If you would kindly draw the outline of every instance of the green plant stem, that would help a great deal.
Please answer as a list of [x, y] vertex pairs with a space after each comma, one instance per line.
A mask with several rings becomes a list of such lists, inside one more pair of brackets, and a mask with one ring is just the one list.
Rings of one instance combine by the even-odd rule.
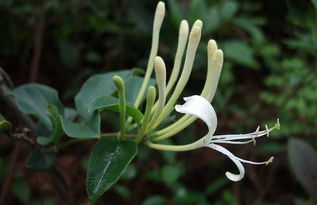
[[125, 137], [126, 127], [126, 109], [125, 92], [125, 87], [124, 82], [121, 77], [116, 75], [116, 76], [113, 77], [113, 81], [117, 89], [119, 98], [119, 102], [120, 118], [120, 132], [118, 137], [119, 139], [123, 139]]
[[138, 143], [140, 143], [142, 140], [145, 134], [146, 129], [147, 129], [151, 113], [152, 108], [156, 97], [156, 90], [154, 86], [150, 86], [148, 89], [147, 94], [146, 108], [144, 116], [142, 120], [142, 123], [141, 128], [136, 139], [134, 140]]

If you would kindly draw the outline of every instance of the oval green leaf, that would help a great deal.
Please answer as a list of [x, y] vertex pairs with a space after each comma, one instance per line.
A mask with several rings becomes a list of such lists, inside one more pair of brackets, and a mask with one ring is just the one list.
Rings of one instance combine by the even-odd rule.
[[107, 190], [118, 180], [128, 165], [130, 163], [137, 153], [137, 146], [135, 142], [130, 140], [122, 140], [120, 141], [115, 138], [103, 138], [97, 142], [91, 153], [88, 166], [86, 186], [89, 199], [93, 203]]
[[33, 171], [35, 171], [40, 172], [45, 171], [50, 168], [54, 165], [55, 157], [55, 156], [51, 154], [45, 153], [42, 149], [38, 148], [31, 153], [26, 162], [26, 167]]
[[[90, 110], [94, 111], [95, 110], [100, 110], [98, 111], [107, 110], [118, 112], [119, 112], [119, 99], [116, 98], [111, 96], [102, 96], [92, 101], [92, 102], [90, 106]], [[135, 106], [128, 104], [126, 104], [126, 114], [130, 116], [139, 124], [143, 117], [143, 115]]]
[[62, 117], [60, 116], [61, 121], [63, 129], [66, 135], [70, 137], [77, 138], [98, 138], [100, 135], [100, 114], [97, 112], [93, 112], [93, 115], [91, 116], [85, 121], [81, 123], [77, 123], [70, 120]]
[[51, 104], [55, 106], [60, 114], [63, 114], [63, 107], [60, 101], [59, 102], [58, 94], [56, 90], [47, 86], [39, 84], [32, 83], [30, 84], [23, 85], [13, 90], [13, 94], [15, 97], [17, 104], [22, 111], [28, 114], [32, 115], [38, 119], [44, 124], [47, 129], [52, 130], [52, 124], [50, 119], [46, 112], [47, 106]]
[[113, 94], [116, 89], [112, 81], [112, 77], [115, 75], [118, 75], [124, 80], [130, 76], [132, 75], [131, 71], [121, 71], [119, 72], [112, 72], [104, 74], [98, 74], [91, 77], [86, 81], [75, 98], [75, 101], [76, 107], [78, 111], [83, 117], [87, 118], [92, 115], [88, 112], [91, 101], [101, 96], [109, 96]]

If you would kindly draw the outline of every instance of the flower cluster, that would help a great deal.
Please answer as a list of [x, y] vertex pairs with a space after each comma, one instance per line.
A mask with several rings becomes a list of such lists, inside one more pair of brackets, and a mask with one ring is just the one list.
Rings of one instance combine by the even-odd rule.
[[[189, 32], [189, 26], [187, 21], [183, 20], [180, 25], [177, 49], [171, 76], [166, 84], [166, 67], [163, 59], [157, 55], [160, 29], [162, 24], [165, 13], [165, 6], [163, 2], [159, 2], [156, 9], [153, 28], [152, 46], [145, 77], [138, 96], [134, 105], [139, 108], [147, 87], [146, 107], [144, 116], [141, 127], [138, 132], [138, 136], [136, 141], [140, 142], [146, 137], [146, 144], [150, 147], [154, 149], [170, 151], [186, 151], [204, 147], [208, 147], [226, 155], [233, 161], [239, 170], [239, 174], [234, 174], [230, 172], [226, 172], [227, 178], [233, 181], [239, 181], [244, 177], [245, 171], [242, 163], [247, 163], [256, 165], [267, 164], [273, 162], [273, 157], [266, 161], [262, 162], [254, 162], [242, 159], [234, 155], [220, 144], [239, 144], [256, 143], [256, 138], [263, 136], [268, 136], [271, 131], [280, 127], [279, 120], [272, 129], [265, 126], [265, 129], [260, 131], [259, 127], [253, 133], [243, 134], [214, 135], [217, 125], [217, 116], [215, 111], [210, 103], [214, 97], [218, 83], [223, 63], [223, 53], [214, 40], [209, 40], [207, 47], [207, 55], [208, 59], [207, 74], [203, 90], [200, 94], [184, 98], [186, 102], [182, 105], [175, 105], [189, 79], [193, 65], [196, 51], [201, 37], [201, 32], [203, 24], [200, 20], [196, 20]], [[205, 122], [208, 128], [208, 133], [203, 137], [193, 143], [185, 145], [170, 145], [158, 144], [157, 142], [175, 135], [196, 120], [198, 118]], [[174, 107], [176, 111], [185, 114], [182, 118], [162, 129], [157, 129], [158, 125], [173, 111]], [[148, 84], [154, 68], [158, 90], [158, 98], [156, 102], [156, 89]], [[185, 54], [182, 71], [181, 67], [184, 54]], [[172, 91], [168, 100], [166, 97]]]

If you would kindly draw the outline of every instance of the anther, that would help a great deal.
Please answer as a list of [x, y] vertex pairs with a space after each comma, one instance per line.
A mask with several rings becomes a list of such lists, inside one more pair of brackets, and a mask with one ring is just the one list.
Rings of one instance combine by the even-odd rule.
[[256, 141], [255, 138], [257, 137], [258, 137], [260, 126], [258, 126], [255, 132], [255, 137], [254, 136], [252, 137], [253, 145], [255, 146], [256, 145]]
[[266, 165], [267, 165], [273, 162], [274, 158], [273, 156], [268, 159], [270, 160], [267, 160]]
[[267, 133], [267, 137], [269, 137], [269, 132], [270, 132], [267, 125], [265, 124], [266, 131]]

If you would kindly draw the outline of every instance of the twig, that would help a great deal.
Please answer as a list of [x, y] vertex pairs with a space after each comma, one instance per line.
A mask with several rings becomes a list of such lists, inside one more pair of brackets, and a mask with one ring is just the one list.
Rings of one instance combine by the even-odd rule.
[[1, 67], [0, 68], [0, 81], [4, 81], [7, 86], [12, 89], [14, 88], [14, 84], [12, 80], [6, 71]]
[[7, 119], [14, 124], [16, 124], [17, 125], [13, 127], [17, 127], [21, 126], [29, 129], [31, 137], [37, 136], [36, 135], [36, 127], [34, 123], [30, 117], [21, 111], [19, 109], [13, 99], [8, 96], [6, 96], [4, 92], [2, 87], [0, 87], [0, 111], [6, 118]]
[[30, 78], [30, 82], [34, 82], [37, 80], [39, 64], [40, 64], [42, 49], [43, 40], [45, 24], [45, 8], [42, 6], [40, 6], [39, 17], [39, 19], [35, 26], [34, 37], [34, 50], [32, 60]]
[[7, 193], [9, 189], [10, 183], [11, 185], [12, 173], [13, 175], [15, 165], [19, 150], [20, 146], [20, 142], [16, 143], [13, 151], [11, 155], [9, 168], [7, 172], [6, 176], [2, 185], [2, 189], [0, 197], [0, 204], [4, 204], [5, 198], [6, 200]]

